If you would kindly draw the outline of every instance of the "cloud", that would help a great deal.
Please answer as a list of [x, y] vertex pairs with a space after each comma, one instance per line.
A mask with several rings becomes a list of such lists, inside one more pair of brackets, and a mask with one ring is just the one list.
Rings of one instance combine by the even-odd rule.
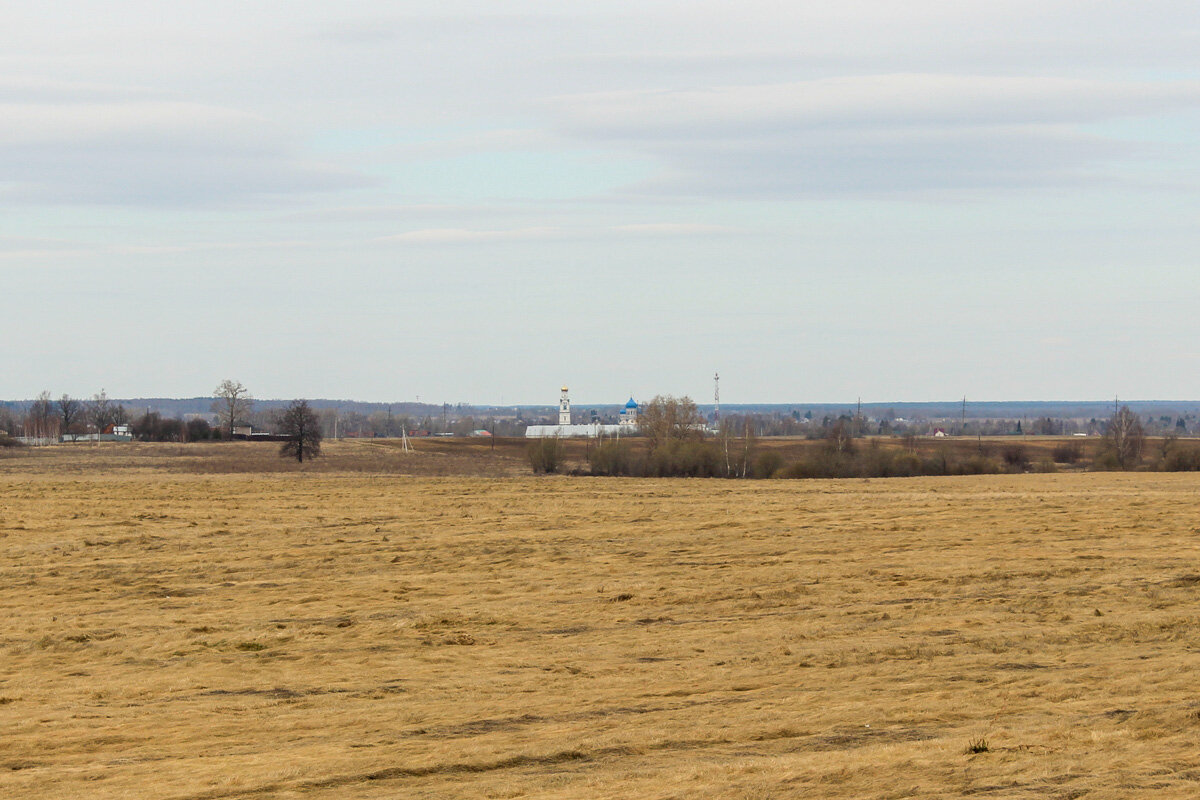
[[721, 234], [734, 232], [735, 229], [725, 226], [691, 223], [641, 223], [613, 226], [610, 230], [617, 233], [625, 233], [639, 235], [674, 236], [693, 236], [709, 234]]
[[564, 98], [558, 102], [566, 117], [566, 128], [610, 135], [658, 133], [671, 136], [691, 132], [700, 124], [701, 132], [757, 130], [779, 126], [849, 126], [882, 123], [915, 126], [934, 124], [973, 125], [1085, 122], [1158, 113], [1200, 104], [1200, 81], [1166, 82], [1114, 82], [1037, 77], [997, 77], [929, 74], [890, 74], [830, 78], [778, 84], [710, 88], [706, 90], [611, 92]]
[[0, 75], [0, 104], [21, 103], [46, 104], [56, 103], [105, 102], [161, 97], [161, 93], [146, 88], [89, 82], [67, 81], [31, 76], [12, 76]]
[[474, 230], [458, 228], [447, 228], [416, 230], [376, 238], [376, 242], [390, 242], [416, 244], [470, 243], [541, 240], [565, 238], [570, 235], [561, 229], [549, 227], [532, 227], [507, 230]]
[[509, 217], [529, 214], [525, 207], [515, 204], [506, 205], [426, 203], [412, 204], [371, 204], [340, 206], [322, 206], [318, 208], [295, 211], [272, 216], [269, 221], [309, 224], [379, 222], [402, 222], [408, 220], [450, 218], [454, 219], [504, 216]]
[[1118, 159], [1138, 158], [1141, 144], [1090, 134], [1084, 126], [1130, 117], [1150, 117], [1200, 107], [1200, 82], [1122, 82], [1034, 77], [990, 77], [918, 74], [860, 76], [684, 91], [623, 91], [561, 97], [551, 103], [564, 135], [655, 156], [663, 166], [662, 174], [639, 188], [649, 192], [741, 195], [779, 197], [848, 192], [900, 192], [1073, 184], [1112, 177], [1107, 165]]
[[0, 116], [6, 123], [0, 130], [0, 199], [11, 202], [158, 205], [224, 204], [264, 196], [327, 191], [365, 185], [367, 180], [345, 170], [303, 158], [284, 133], [262, 117], [219, 106], [166, 99], [138, 89], [62, 82], [0, 80]]
[[421, 229], [377, 238], [373, 241], [384, 243], [431, 244], [487, 243], [514, 241], [528, 242], [541, 241], [575, 241], [611, 238], [662, 236], [667, 237], [733, 233], [735, 229], [723, 226], [691, 223], [637, 223], [602, 227], [532, 227], [508, 229], [476, 230], [457, 228]]

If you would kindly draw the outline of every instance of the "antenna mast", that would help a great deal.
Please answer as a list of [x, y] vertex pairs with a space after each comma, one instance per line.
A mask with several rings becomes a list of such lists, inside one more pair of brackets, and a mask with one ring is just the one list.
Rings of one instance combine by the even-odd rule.
[[720, 416], [719, 382], [720, 379], [719, 373], [714, 372], [714, 421], [719, 428]]

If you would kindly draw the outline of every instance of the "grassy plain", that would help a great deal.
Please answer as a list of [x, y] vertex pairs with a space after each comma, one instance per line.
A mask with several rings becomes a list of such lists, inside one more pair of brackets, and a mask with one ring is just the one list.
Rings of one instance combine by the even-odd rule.
[[[93, 798], [812, 798], [1190, 798], [1200, 795], [1200, 515], [1200, 475], [1098, 473], [836, 481], [639, 480], [524, 476], [518, 453], [499, 458], [480, 446], [470, 459], [497, 459], [476, 475], [439, 476], [436, 448], [408, 456], [349, 441], [330, 445], [328, 458], [300, 469], [275, 459], [270, 445], [64, 447], [0, 456], [0, 797]], [[983, 738], [986, 752], [965, 752]]]

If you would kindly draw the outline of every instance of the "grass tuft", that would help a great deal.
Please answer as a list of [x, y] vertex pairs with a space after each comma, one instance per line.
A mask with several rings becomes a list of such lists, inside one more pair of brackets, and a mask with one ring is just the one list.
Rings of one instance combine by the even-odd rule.
[[964, 752], [967, 754], [976, 754], [989, 752], [990, 749], [988, 740], [984, 736], [970, 740]]

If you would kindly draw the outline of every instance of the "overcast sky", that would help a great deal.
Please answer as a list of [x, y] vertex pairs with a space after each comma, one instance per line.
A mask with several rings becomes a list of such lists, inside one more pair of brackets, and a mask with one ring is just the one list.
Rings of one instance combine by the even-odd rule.
[[715, 370], [726, 402], [977, 399], [1200, 399], [1200, 7], [1194, 1], [686, 2], [373, 2], [126, 2], [9, 3], [0, 32], [0, 296], [0, 398], [28, 398], [41, 391], [128, 396], [205, 396], [226, 376], [244, 382], [256, 396], [552, 404], [563, 382], [585, 404], [672, 392], [710, 401]]

